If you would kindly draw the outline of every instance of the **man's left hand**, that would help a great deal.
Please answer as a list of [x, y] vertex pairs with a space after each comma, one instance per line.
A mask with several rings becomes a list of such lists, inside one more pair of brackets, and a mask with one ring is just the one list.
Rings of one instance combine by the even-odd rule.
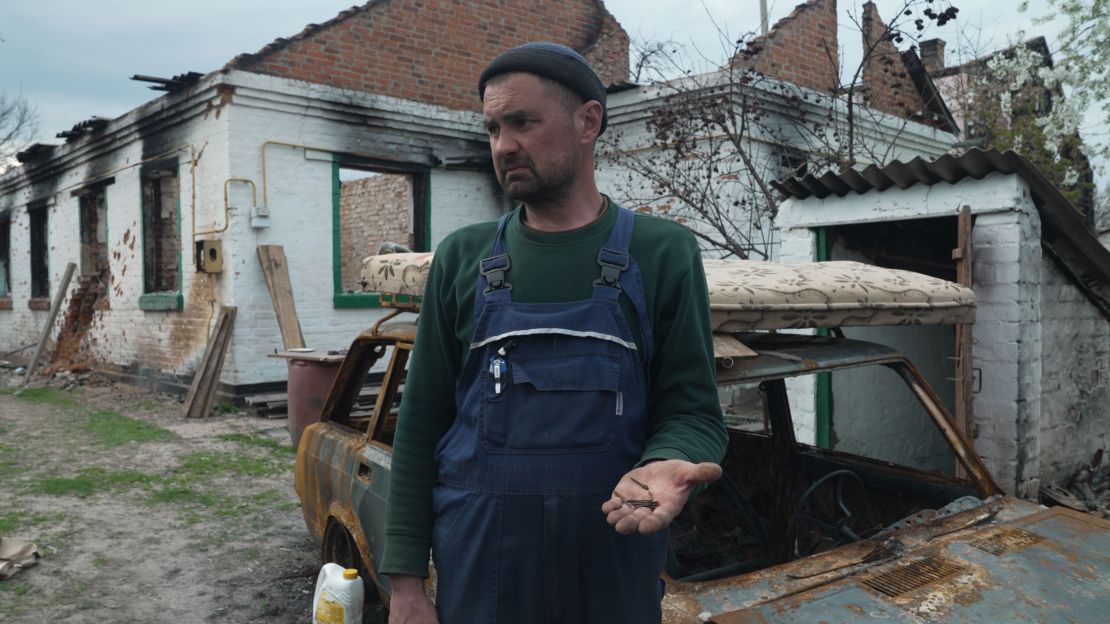
[[[607, 514], [607, 520], [617, 532], [626, 535], [637, 533], [648, 535], [666, 528], [682, 509], [693, 489], [698, 485], [713, 482], [722, 476], [722, 470], [719, 465], [708, 462], [696, 464], [681, 460], [663, 460], [649, 463], [627, 473], [617, 485], [611, 498], [602, 505], [602, 512]], [[654, 501], [658, 506], [648, 504], [642, 501]]]

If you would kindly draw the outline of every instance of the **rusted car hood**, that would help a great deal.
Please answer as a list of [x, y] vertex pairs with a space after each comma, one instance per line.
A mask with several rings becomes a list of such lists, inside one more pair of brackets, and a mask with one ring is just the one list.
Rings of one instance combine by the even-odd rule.
[[1110, 521], [1059, 507], [1048, 509], [1012, 498], [1002, 498], [943, 519], [853, 544], [830, 552], [734, 578], [695, 584], [669, 582], [664, 621], [668, 624], [711, 622], [718, 624], [761, 622], [833, 623], [884, 620], [899, 622], [1031, 622], [1106, 623], [1110, 597]]

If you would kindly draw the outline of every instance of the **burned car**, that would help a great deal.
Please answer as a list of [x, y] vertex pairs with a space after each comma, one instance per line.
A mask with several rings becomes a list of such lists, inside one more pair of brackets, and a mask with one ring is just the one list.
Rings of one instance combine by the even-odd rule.
[[[897, 289], [921, 291], [923, 277], [859, 265], [831, 267], [788, 269], [793, 279], [769, 263], [707, 263], [718, 351], [717, 381], [726, 413], [729, 442], [722, 478], [692, 498], [669, 530], [664, 623], [731, 622], [972, 621], [1103, 622], [1110, 589], [1110, 522], [1061, 507], [1049, 508], [1004, 495], [921, 372], [898, 349], [848, 337], [835, 328], [829, 336], [779, 332], [798, 320], [799, 307], [774, 304], [817, 297], [805, 305], [825, 307], [824, 321], [834, 327], [858, 324], [887, 324], [909, 316], [920, 322], [966, 321], [975, 311], [969, 291], [935, 280], [925, 296], [930, 306], [914, 312]], [[391, 446], [406, 364], [415, 336], [414, 323], [386, 321], [355, 338], [325, 405], [321, 422], [306, 428], [297, 455], [296, 485], [309, 531], [321, 542], [323, 559], [358, 568], [383, 600], [388, 600], [389, 584], [374, 568], [382, 553]], [[842, 395], [827, 442], [818, 445], [803, 416], [813, 402], [812, 378], [821, 377]], [[837, 288], [867, 289], [870, 299], [861, 307], [858, 293], [836, 293]], [[368, 373], [378, 361], [388, 362], [380, 380]], [[761, 282], [774, 285], [773, 305], [760, 290]], [[803, 295], [783, 295], [784, 283], [794, 283]], [[395, 307], [418, 310], [415, 298]], [[854, 305], [837, 306], [836, 296], [856, 301]]]

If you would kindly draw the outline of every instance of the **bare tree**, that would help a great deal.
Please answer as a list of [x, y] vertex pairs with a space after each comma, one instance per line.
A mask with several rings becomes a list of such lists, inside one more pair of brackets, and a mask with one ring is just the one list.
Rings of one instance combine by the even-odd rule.
[[[947, 3], [930, 0], [905, 0], [895, 19], [878, 26], [878, 34], [864, 50], [864, 57], [845, 85], [839, 78], [821, 92], [772, 78], [756, 68], [762, 39], [749, 34], [736, 40], [717, 28], [730, 61], [712, 71], [696, 72], [672, 43], [638, 45], [637, 76], [646, 77], [655, 96], [644, 113], [643, 127], [631, 126], [607, 134], [602, 151], [622, 174], [615, 182], [619, 199], [630, 207], [659, 214], [687, 224], [706, 250], [741, 258], [770, 258], [774, 222], [780, 199], [770, 182], [782, 176], [853, 165], [862, 161], [882, 163], [891, 157], [899, 129], [890, 127], [893, 117], [859, 105], [870, 97], [862, 80], [865, 64], [879, 60], [879, 44], [911, 41], [931, 23], [943, 23], [955, 17], [956, 9]], [[836, 49], [826, 49], [830, 67], [839, 65]], [[879, 121], [885, 124], [883, 140], [876, 140]], [[889, 71], [899, 71], [888, 58]], [[697, 50], [702, 63], [709, 59]], [[910, 122], [900, 119], [903, 128]]]
[[0, 174], [16, 163], [15, 155], [31, 142], [38, 128], [38, 116], [33, 106], [23, 96], [13, 96], [0, 92]]

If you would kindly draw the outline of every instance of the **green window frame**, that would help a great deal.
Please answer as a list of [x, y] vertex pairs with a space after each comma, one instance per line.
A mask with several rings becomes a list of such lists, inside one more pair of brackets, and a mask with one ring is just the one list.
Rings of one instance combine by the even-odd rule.
[[[431, 211], [430, 169], [426, 166], [402, 164], [337, 153], [332, 156], [332, 236], [333, 308], [338, 309], [382, 308], [382, 296], [378, 293], [344, 292], [342, 282], [341, 224], [341, 190], [340, 169], [345, 168], [359, 169], [389, 174], [402, 174], [412, 176], [413, 184], [413, 239], [417, 242], [415, 251], [429, 251], [431, 244], [430, 226]], [[398, 303], [408, 302], [408, 297], [398, 297]]]
[[[185, 246], [181, 244], [181, 211], [180, 170], [179, 163], [172, 161], [148, 166], [141, 171], [139, 188], [141, 212], [141, 220], [144, 226], [140, 228], [140, 241], [143, 259], [143, 292], [138, 301], [139, 309], [146, 311], [180, 311], [184, 310], [183, 285], [183, 265], [182, 256]], [[146, 292], [152, 267], [148, 266], [146, 249], [148, 233], [146, 226], [147, 196], [144, 187], [147, 180], [152, 178], [150, 171], [172, 170], [174, 178], [178, 180], [179, 189], [176, 195], [175, 235], [179, 243], [177, 258], [177, 290]]]

